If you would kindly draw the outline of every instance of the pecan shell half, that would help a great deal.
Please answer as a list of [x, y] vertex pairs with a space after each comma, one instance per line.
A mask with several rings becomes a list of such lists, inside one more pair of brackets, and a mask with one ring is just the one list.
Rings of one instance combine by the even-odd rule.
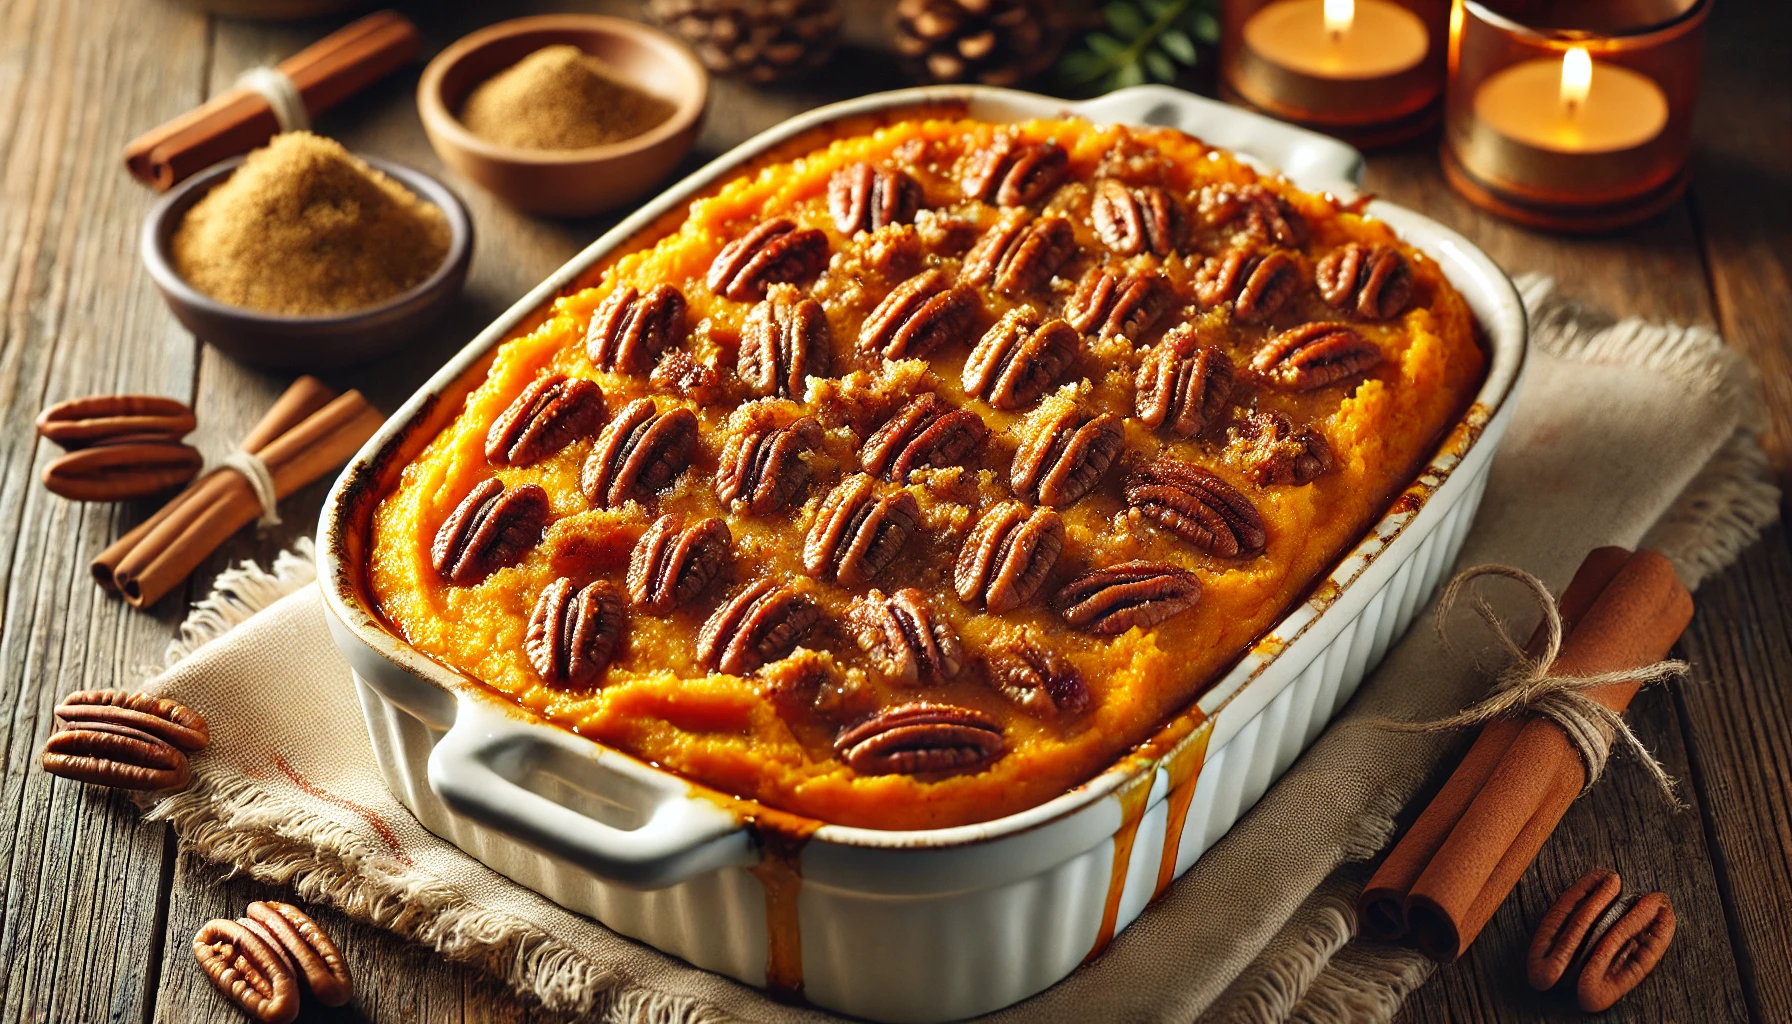
[[904, 588], [888, 596], [875, 588], [854, 602], [849, 618], [861, 647], [876, 658], [880, 670], [888, 677], [904, 686], [943, 683], [957, 676], [964, 664], [962, 643], [950, 623], [933, 615], [922, 592], [913, 588]]
[[1217, 184], [1203, 187], [1197, 199], [1197, 213], [1204, 222], [1216, 227], [1240, 221], [1243, 232], [1253, 239], [1293, 248], [1304, 247], [1310, 234], [1303, 216], [1285, 199], [1262, 185], [1253, 183], [1245, 185]]
[[698, 659], [708, 670], [742, 676], [789, 654], [819, 621], [822, 612], [813, 601], [790, 586], [763, 577], [750, 584], [714, 612], [699, 632]]
[[165, 790], [184, 786], [191, 778], [189, 762], [182, 751], [157, 735], [131, 726], [106, 722], [72, 724], [52, 734], [46, 744], [40, 760], [42, 768], [50, 774], [91, 784], [131, 790]]
[[1053, 603], [1070, 626], [1103, 635], [1118, 635], [1134, 627], [1149, 627], [1191, 608], [1198, 602], [1202, 588], [1195, 574], [1170, 563], [1137, 560], [1087, 572], [1060, 590]]
[[1253, 359], [1251, 368], [1270, 382], [1283, 389], [1301, 392], [1315, 390], [1358, 376], [1379, 364], [1382, 358], [1380, 348], [1344, 324], [1312, 321], [1274, 335]]
[[576, 591], [571, 578], [559, 577], [541, 592], [528, 622], [524, 646], [527, 657], [543, 681], [553, 685], [583, 686], [601, 676], [620, 649], [625, 622], [622, 595], [613, 583], [599, 579]]
[[906, 483], [913, 472], [925, 467], [943, 467], [960, 464], [983, 446], [989, 436], [988, 428], [976, 414], [968, 410], [955, 410], [929, 391], [915, 397], [868, 437], [861, 449], [861, 463], [865, 471], [890, 482]]
[[788, 218], [775, 218], [760, 223], [746, 234], [727, 244], [717, 255], [707, 272], [707, 286], [717, 294], [734, 301], [754, 301], [764, 298], [770, 286], [777, 283], [799, 283], [815, 277], [826, 267], [828, 256], [827, 236], [817, 229], [800, 229]]
[[1025, 206], [1047, 197], [1068, 174], [1068, 153], [1053, 143], [1018, 143], [1013, 137], [1004, 135], [974, 153], [968, 161], [962, 183], [965, 197], [1008, 207]]
[[36, 419], [35, 426], [39, 435], [70, 451], [94, 445], [152, 440], [175, 441], [196, 429], [196, 417], [188, 406], [174, 399], [149, 395], [115, 394], [80, 397], [56, 403], [42, 410]]
[[1223, 479], [1202, 468], [1162, 454], [1127, 477], [1123, 490], [1127, 504], [1181, 539], [1217, 557], [1230, 558], [1259, 553], [1267, 543], [1266, 523], [1254, 505]]
[[1596, 941], [1618, 917], [1606, 920], [1608, 909], [1617, 908], [1622, 882], [1617, 873], [1606, 869], [1598, 869], [1584, 875], [1560, 894], [1537, 925], [1527, 953], [1527, 981], [1537, 991], [1547, 991], [1571, 974], [1575, 974]]
[[966, 395], [982, 398], [997, 410], [1016, 410], [1033, 404], [1068, 372], [1080, 348], [1080, 336], [1070, 324], [1057, 318], [1039, 324], [1025, 310], [1012, 310], [996, 323], [973, 348], [962, 369], [961, 382]]
[[860, 350], [880, 353], [886, 359], [924, 358], [947, 344], [968, 340], [982, 309], [981, 301], [972, 289], [953, 284], [942, 270], [930, 269], [908, 279], [891, 291], [863, 322], [859, 336]]
[[1124, 432], [1120, 418], [1109, 413], [1090, 416], [1068, 405], [1044, 421], [1017, 449], [1011, 471], [1011, 484], [1016, 495], [1040, 505], [1062, 508], [1072, 505], [1092, 490], [1120, 453], [1124, 443]]
[[215, 919], [200, 927], [193, 940], [194, 956], [211, 983], [233, 1004], [261, 1024], [287, 1024], [296, 1019], [300, 1006], [300, 996], [295, 976], [280, 953], [247, 927], [235, 921]]
[[878, 496], [873, 478], [861, 473], [844, 478], [825, 498], [804, 543], [803, 556], [805, 571], [812, 577], [837, 580], [842, 586], [853, 587], [869, 581], [893, 561], [919, 525], [920, 511], [916, 497], [905, 489]]
[[1325, 436], [1310, 426], [1296, 428], [1284, 414], [1271, 411], [1260, 411], [1248, 415], [1234, 426], [1231, 446], [1239, 450], [1248, 466], [1251, 479], [1260, 485], [1290, 484], [1302, 485], [1329, 471], [1333, 465], [1333, 454]]
[[1653, 892], [1638, 898], [1634, 905], [1595, 942], [1576, 983], [1577, 1003], [1585, 1013], [1599, 1013], [1609, 1008], [1646, 978], [1664, 956], [1675, 932], [1677, 918], [1665, 893]]
[[1040, 290], [1049, 284], [1056, 271], [1074, 254], [1076, 247], [1073, 229], [1066, 219], [1053, 215], [1034, 216], [1024, 211], [1009, 214], [988, 229], [965, 256], [961, 273], [962, 279], [969, 284], [990, 287], [1004, 295], [1017, 296]]
[[1065, 310], [1065, 319], [1082, 334], [1103, 339], [1120, 336], [1137, 341], [1174, 305], [1175, 295], [1160, 278], [1120, 272], [1106, 267], [1092, 267], [1081, 279]]
[[719, 518], [707, 518], [687, 527], [682, 513], [671, 512], [657, 518], [640, 537], [632, 553], [626, 579], [628, 594], [634, 605], [652, 614], [664, 615], [695, 599], [726, 571], [732, 559], [732, 536], [726, 524]]
[[810, 470], [802, 455], [820, 449], [824, 433], [815, 419], [805, 416], [783, 427], [758, 427], [729, 437], [725, 444], [715, 475], [715, 492], [719, 501], [736, 514], [770, 515], [796, 502], [809, 482]]
[[530, 384], [493, 423], [487, 434], [485, 449], [487, 460], [494, 465], [525, 466], [538, 462], [560, 451], [577, 440], [595, 433], [602, 426], [606, 411], [604, 395], [600, 387], [591, 381], [555, 373], [540, 377]]
[[990, 614], [1001, 614], [1025, 605], [1041, 590], [1062, 552], [1068, 532], [1058, 512], [1042, 507], [1029, 510], [1018, 502], [1009, 501], [993, 507], [982, 516], [964, 542], [954, 565], [954, 588], [959, 597], [967, 603], [981, 602]]
[[587, 352], [593, 364], [600, 369], [620, 373], [638, 374], [647, 371], [662, 352], [679, 344], [686, 334], [686, 301], [680, 290], [660, 283], [643, 294], [633, 285], [618, 286], [593, 313], [586, 335]]
[[842, 234], [850, 236], [860, 231], [873, 231], [888, 225], [913, 222], [923, 200], [921, 185], [911, 176], [898, 169], [876, 167], [868, 162], [860, 162], [839, 169], [831, 176], [828, 187], [828, 205], [835, 225]]
[[660, 414], [650, 398], [630, 401], [602, 431], [581, 470], [580, 489], [594, 508], [611, 508], [665, 489], [686, 467], [699, 430], [696, 415], [682, 406]]
[[1228, 300], [1234, 301], [1233, 316], [1239, 323], [1256, 324], [1268, 320], [1300, 290], [1301, 273], [1298, 261], [1286, 251], [1274, 250], [1261, 254], [1235, 247], [1219, 256], [1206, 259], [1195, 274], [1196, 296], [1203, 306], [1210, 308]]
[[260, 927], [261, 933], [275, 939], [277, 952], [283, 951], [313, 996], [326, 1006], [335, 1007], [346, 1004], [354, 994], [353, 978], [338, 948], [321, 926], [301, 910], [290, 904], [274, 901], [253, 901], [246, 908], [246, 920]]
[[60, 702], [53, 713], [59, 721], [75, 727], [102, 724], [130, 727], [150, 734], [185, 752], [195, 752], [209, 744], [209, 725], [200, 714], [172, 700], [118, 690], [89, 690], [72, 693]]
[[1003, 756], [1007, 747], [1000, 727], [994, 720], [975, 710], [931, 702], [912, 702], [888, 708], [839, 734], [833, 747], [838, 758], [862, 775], [960, 773], [979, 770]]
[[171, 440], [111, 442], [85, 447], [63, 454], [46, 465], [41, 475], [41, 482], [48, 491], [73, 501], [115, 501], [151, 495], [186, 483], [197, 477], [204, 459], [194, 447]]
[[507, 491], [502, 481], [495, 478], [483, 481], [468, 494], [438, 529], [431, 551], [432, 568], [448, 583], [461, 586], [476, 584], [500, 568], [512, 565], [538, 543], [551, 514], [549, 496], [540, 486], [529, 483]]
[[808, 377], [826, 377], [831, 363], [831, 331], [821, 304], [788, 286], [779, 286], [751, 310], [743, 326], [737, 364], [738, 375], [755, 395], [799, 399], [804, 397]]
[[1200, 346], [1194, 331], [1178, 327], [1146, 354], [1135, 375], [1135, 414], [1140, 421], [1153, 428], [1163, 427], [1172, 437], [1189, 438], [1201, 433], [1225, 412], [1236, 379], [1232, 359], [1221, 349]]
[[1412, 296], [1413, 280], [1411, 270], [1404, 256], [1389, 245], [1368, 246], [1352, 242], [1334, 250], [1319, 261], [1315, 268], [1315, 282], [1323, 299], [1330, 305], [1365, 320], [1388, 320], [1399, 314]]
[[1087, 708], [1090, 698], [1089, 689], [1082, 675], [1071, 662], [1049, 648], [1037, 645], [1024, 638], [998, 649], [988, 659], [989, 683], [1024, 712], [1043, 719], [1079, 714]]
[[1130, 187], [1117, 179], [1108, 178], [1099, 182], [1095, 188], [1091, 212], [1096, 234], [1109, 249], [1118, 255], [1127, 256], [1147, 252], [1166, 256], [1177, 248], [1181, 231], [1181, 213], [1173, 197], [1165, 190], [1156, 186]]

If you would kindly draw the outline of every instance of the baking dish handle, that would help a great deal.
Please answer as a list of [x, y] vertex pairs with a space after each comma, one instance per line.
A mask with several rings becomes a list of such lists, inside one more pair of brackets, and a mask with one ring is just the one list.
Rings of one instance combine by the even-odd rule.
[[452, 811], [618, 883], [645, 889], [666, 887], [722, 866], [752, 864], [758, 857], [743, 825], [728, 811], [691, 793], [690, 786], [673, 776], [549, 725], [524, 720], [485, 699], [462, 693], [454, 724], [433, 748], [427, 769], [431, 789]]

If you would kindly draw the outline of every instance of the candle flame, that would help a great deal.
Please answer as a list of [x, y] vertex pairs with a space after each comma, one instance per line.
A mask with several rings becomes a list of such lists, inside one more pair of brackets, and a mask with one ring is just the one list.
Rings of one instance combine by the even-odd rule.
[[1330, 36], [1335, 40], [1349, 30], [1354, 20], [1355, 0], [1323, 0], [1323, 12], [1325, 27]]
[[1567, 112], [1572, 116], [1588, 96], [1592, 75], [1592, 64], [1587, 48], [1580, 46], [1568, 48], [1564, 53], [1560, 89], [1560, 99]]

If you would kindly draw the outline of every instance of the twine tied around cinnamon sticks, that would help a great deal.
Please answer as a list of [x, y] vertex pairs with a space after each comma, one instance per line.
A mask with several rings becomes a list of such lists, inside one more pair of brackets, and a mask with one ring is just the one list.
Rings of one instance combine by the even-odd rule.
[[1523, 585], [1535, 599], [1541, 616], [1535, 655], [1515, 640], [1484, 596], [1473, 594], [1473, 609], [1485, 621], [1509, 660], [1495, 676], [1487, 696], [1453, 715], [1424, 723], [1374, 718], [1368, 725], [1391, 731], [1430, 733], [1479, 726], [1495, 719], [1536, 716], [1548, 719], [1562, 729], [1585, 767], [1584, 794], [1601, 777], [1614, 744], [1630, 751], [1641, 763], [1669, 803], [1677, 809], [1685, 809], [1676, 792], [1676, 781], [1628, 725], [1621, 713], [1587, 696], [1586, 691], [1627, 681], [1644, 687], [1686, 675], [1690, 668], [1684, 661], [1669, 659], [1638, 667], [1581, 675], [1552, 675], [1549, 671], [1561, 651], [1566, 631], [1558, 604], [1542, 581], [1525, 571], [1494, 563], [1467, 568], [1452, 578], [1437, 603], [1435, 626], [1445, 647], [1454, 648], [1447, 624], [1449, 615], [1472, 581], [1485, 577], [1507, 578]]

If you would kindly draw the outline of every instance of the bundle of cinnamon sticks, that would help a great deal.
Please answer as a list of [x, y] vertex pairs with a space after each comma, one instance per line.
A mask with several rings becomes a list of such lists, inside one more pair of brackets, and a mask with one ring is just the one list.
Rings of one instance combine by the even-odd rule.
[[[1438, 962], [1454, 961], [1467, 949], [1511, 891], [1586, 783], [1586, 766], [1560, 726], [1539, 716], [1497, 719], [1484, 726], [1462, 762], [1371, 878], [1358, 903], [1360, 929], [1367, 936], [1389, 942], [1409, 935], [1419, 950]], [[1644, 667], [1663, 659], [1691, 620], [1692, 600], [1667, 559], [1653, 551], [1606, 547], [1589, 554], [1558, 602], [1566, 638], [1548, 672], [1552, 676], [1585, 676]], [[1626, 709], [1641, 684], [1631, 681], [1586, 689], [1584, 695], [1618, 713]], [[1542, 648], [1542, 636], [1534, 636], [1532, 654]]]
[[[158, 512], [110, 546], [92, 561], [92, 573], [103, 588], [117, 591], [131, 606], [149, 607], [185, 579], [233, 533], [263, 515], [263, 505], [247, 475], [228, 467], [213, 470], [193, 482]], [[267, 469], [278, 501], [348, 460], [383, 422], [383, 417], [356, 391], [339, 394], [308, 375], [295, 381], [245, 437], [240, 449], [260, 459]]]

